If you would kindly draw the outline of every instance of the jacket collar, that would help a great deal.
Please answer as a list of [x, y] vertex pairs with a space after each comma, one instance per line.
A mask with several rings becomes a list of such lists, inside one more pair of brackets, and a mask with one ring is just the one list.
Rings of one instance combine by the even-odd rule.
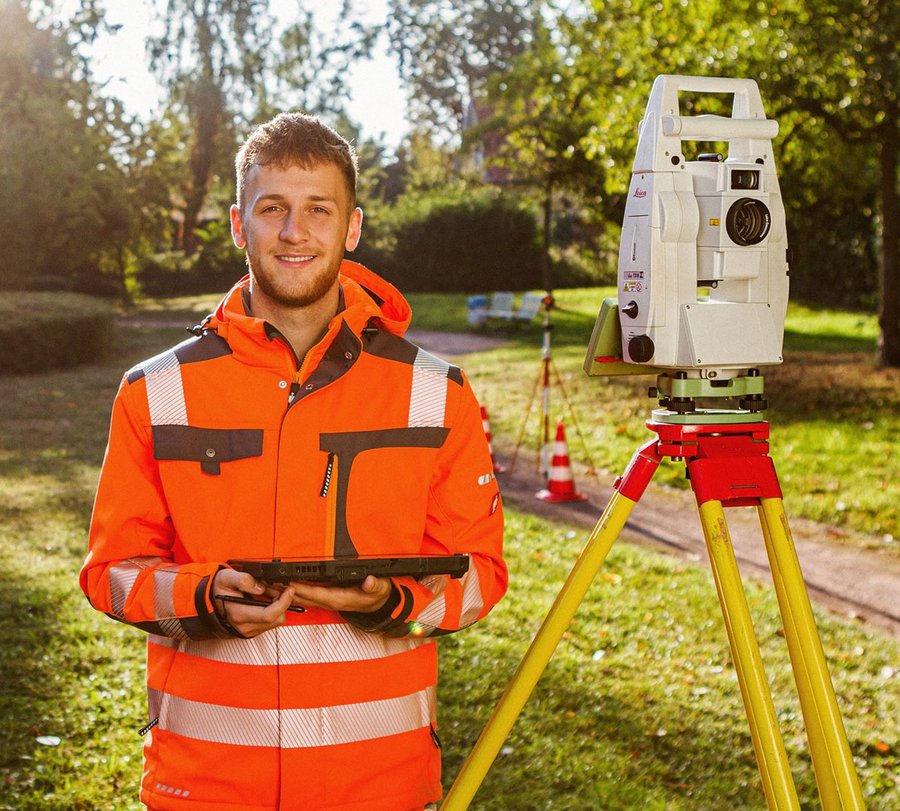
[[[411, 310], [407, 301], [395, 287], [362, 265], [344, 259], [340, 270], [341, 304], [321, 340], [311, 348], [303, 362], [302, 377], [306, 377], [315, 369], [338, 338], [344, 353], [353, 351], [347, 346], [355, 340], [356, 348], [360, 346], [362, 332], [370, 323], [395, 335], [403, 336], [411, 320]], [[227, 341], [237, 359], [252, 365], [282, 368], [287, 361], [294, 364], [291, 349], [274, 334], [271, 326], [262, 319], [249, 315], [245, 303], [245, 296], [249, 295], [250, 276], [246, 275], [228, 292], [203, 325]]]

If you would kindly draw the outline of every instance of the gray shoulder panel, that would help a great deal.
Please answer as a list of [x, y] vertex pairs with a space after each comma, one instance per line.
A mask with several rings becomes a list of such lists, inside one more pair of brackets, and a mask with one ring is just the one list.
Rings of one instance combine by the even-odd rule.
[[145, 376], [148, 369], [153, 368], [158, 365], [161, 359], [165, 356], [172, 358], [179, 364], [184, 364], [209, 360], [231, 354], [231, 350], [226, 341], [218, 336], [215, 332], [208, 330], [198, 337], [192, 337], [156, 356], [142, 362], [127, 372], [126, 376], [129, 383], [133, 383]]
[[366, 331], [363, 347], [365, 352], [382, 358], [412, 365], [418, 353], [418, 348], [405, 339], [381, 329], [376, 330], [372, 329]]
[[206, 330], [199, 337], [190, 339], [175, 347], [173, 351], [178, 359], [179, 363], [184, 364], [209, 360], [231, 354], [231, 350], [227, 342], [214, 331]]

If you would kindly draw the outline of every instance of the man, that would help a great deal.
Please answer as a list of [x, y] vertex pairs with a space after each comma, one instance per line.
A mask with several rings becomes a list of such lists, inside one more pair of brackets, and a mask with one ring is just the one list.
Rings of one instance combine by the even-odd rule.
[[[357, 811], [420, 809], [440, 797], [440, 757], [435, 714], [436, 638], [482, 619], [506, 590], [500, 500], [476, 400], [462, 371], [404, 340], [411, 309], [396, 289], [362, 266], [342, 259], [359, 241], [363, 213], [355, 204], [356, 163], [350, 144], [314, 118], [284, 113], [255, 131], [237, 155], [237, 202], [230, 212], [234, 242], [246, 251], [249, 271], [187, 341], [133, 369], [124, 378], [116, 399], [80, 583], [94, 608], [148, 632], [148, 724], [141, 798], [152, 809], [268, 811], [272, 809], [353, 809]], [[353, 588], [293, 582], [280, 592], [227, 565], [229, 559], [450, 553], [469, 555], [469, 569], [462, 578], [369, 578]]]

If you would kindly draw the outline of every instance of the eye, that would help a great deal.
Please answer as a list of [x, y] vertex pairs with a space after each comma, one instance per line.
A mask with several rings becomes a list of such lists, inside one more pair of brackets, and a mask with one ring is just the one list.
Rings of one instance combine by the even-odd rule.
[[330, 213], [328, 209], [320, 206], [314, 206], [311, 211], [316, 214], [328, 214]]

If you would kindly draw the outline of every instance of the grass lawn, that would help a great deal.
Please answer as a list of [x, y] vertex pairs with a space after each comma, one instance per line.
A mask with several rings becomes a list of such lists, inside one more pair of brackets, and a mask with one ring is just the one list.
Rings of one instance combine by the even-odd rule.
[[[66, 371], [0, 378], [0, 551], [6, 563], [0, 575], [0, 809], [136, 809], [144, 705], [142, 633], [90, 611], [76, 584], [112, 397], [124, 369], [185, 337], [171, 327], [120, 328], [116, 357]], [[618, 542], [473, 804], [473, 809], [763, 809], [765, 805], [709, 572]], [[443, 673], [440, 709], [446, 780], [450, 784], [558, 591], [585, 539], [583, 531], [510, 511], [506, 547], [512, 576], [510, 593], [483, 624], [440, 641]], [[900, 736], [899, 644], [856, 624], [819, 613], [820, 630], [869, 809], [900, 808], [897, 765]], [[642, 421], [653, 402], [639, 396], [646, 381], [577, 383], [585, 325], [590, 332], [587, 301], [561, 293], [555, 357], [597, 454], [607, 452], [601, 464], [615, 471], [644, 436]], [[817, 807], [816, 792], [772, 592], [750, 581], [746, 588], [803, 807]], [[510, 347], [471, 357], [466, 364], [496, 423], [514, 438], [538, 362], [539, 328], [509, 330]], [[871, 438], [880, 457], [868, 461], [893, 486], [887, 429], [896, 427], [896, 379], [870, 368], [864, 401], [845, 406], [874, 427], [847, 430], [850, 439]], [[775, 455], [784, 480], [788, 474], [785, 445], [793, 441], [797, 477], [844, 475], [810, 459], [805, 437], [788, 433], [805, 420], [799, 406], [807, 395], [792, 391], [782, 395], [798, 409], [792, 420], [784, 400], [773, 405]], [[442, 314], [443, 325], [465, 327], [465, 296], [421, 305], [423, 328], [430, 308]], [[866, 347], [844, 351], [843, 327], [824, 330], [849, 367], [865, 357]], [[847, 526], [878, 506], [854, 508], [850, 489], [841, 487], [837, 496], [851, 506], [839, 513]], [[210, 298], [178, 300], [179, 317], [195, 322]], [[171, 320], [171, 313], [161, 307], [142, 309], [140, 319]], [[842, 429], [823, 414], [821, 431]], [[843, 391], [841, 378], [831, 381], [836, 395]], [[885, 398], [880, 413], [869, 401]]]

